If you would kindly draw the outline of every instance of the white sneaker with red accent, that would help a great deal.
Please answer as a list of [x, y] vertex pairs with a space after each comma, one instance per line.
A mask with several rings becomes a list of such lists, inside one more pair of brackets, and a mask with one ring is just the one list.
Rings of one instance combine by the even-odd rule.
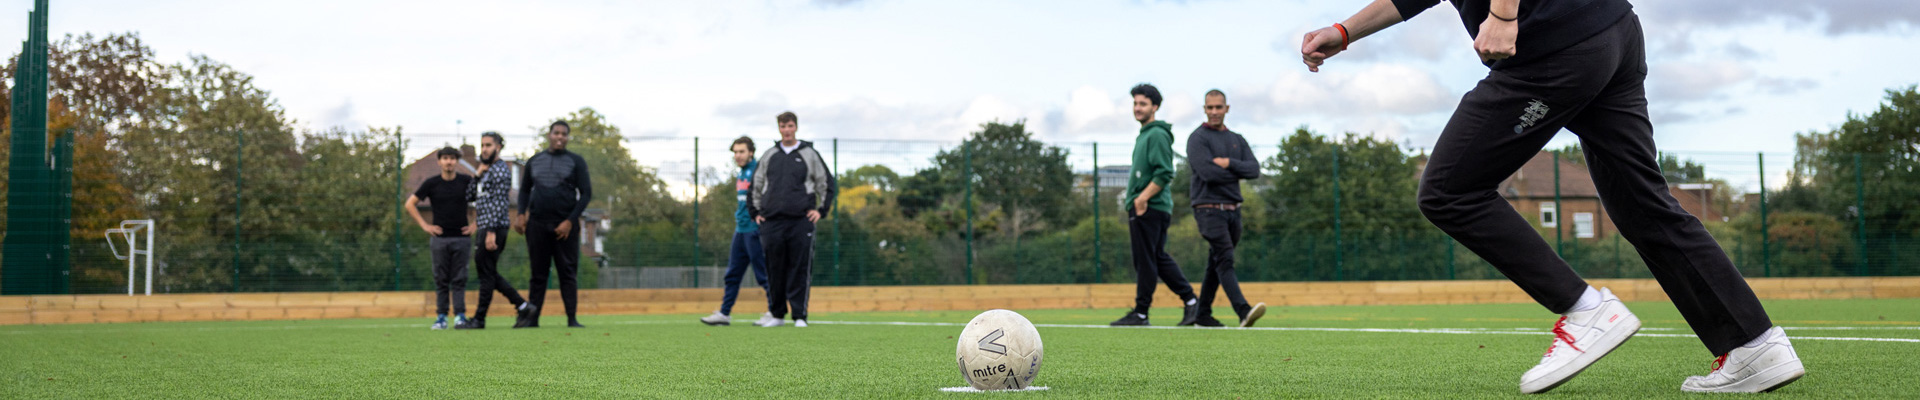
[[1624, 306], [1620, 300], [1607, 289], [1601, 288], [1602, 302], [1600, 306], [1591, 310], [1570, 312], [1564, 315], [1553, 328], [1554, 340], [1537, 365], [1522, 375], [1520, 388], [1522, 393], [1542, 393], [1563, 384], [1631, 338], [1641, 327], [1641, 321]]
[[1787, 385], [1805, 375], [1804, 367], [1782, 329], [1774, 326], [1766, 332], [1757, 346], [1736, 348], [1716, 359], [1714, 368], [1708, 375], [1689, 377], [1682, 385], [1682, 391], [1697, 392], [1757, 393], [1771, 391]]

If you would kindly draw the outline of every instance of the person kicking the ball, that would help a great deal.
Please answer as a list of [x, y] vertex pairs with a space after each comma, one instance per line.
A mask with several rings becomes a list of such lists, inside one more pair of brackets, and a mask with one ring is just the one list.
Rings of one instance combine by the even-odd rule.
[[[1495, 190], [1499, 183], [1527, 162], [1563, 127], [1579, 137], [1604, 207], [1614, 216], [1620, 233], [1637, 249], [1662, 288], [1716, 361], [1708, 375], [1685, 378], [1680, 389], [1690, 392], [1767, 392], [1787, 385], [1806, 373], [1784, 330], [1775, 326], [1738, 270], [1700, 222], [1681, 208], [1669, 192], [1658, 165], [1645, 92], [1646, 52], [1640, 22], [1627, 0], [1526, 0], [1524, 9], [1520, 0], [1454, 0], [1455, 5], [1489, 74], [1466, 94], [1438, 139], [1421, 183], [1417, 202], [1423, 214], [1434, 224], [1490, 263], [1549, 311], [1563, 315], [1553, 326], [1554, 339], [1538, 364], [1520, 377], [1522, 393], [1541, 393], [1566, 382], [1633, 336], [1642, 324], [1609, 290], [1590, 287]], [[1313, 72], [1352, 43], [1437, 5], [1438, 0], [1376, 0], [1345, 21], [1305, 34], [1301, 50], [1304, 64]]]
[[1187, 155], [1192, 177], [1190, 193], [1194, 219], [1200, 234], [1209, 244], [1208, 264], [1198, 296], [1198, 316], [1192, 320], [1192, 325], [1218, 327], [1224, 325], [1212, 316], [1212, 304], [1217, 291], [1224, 290], [1239, 321], [1239, 327], [1249, 327], [1265, 313], [1265, 303], [1249, 305], [1242, 294], [1235, 272], [1235, 249], [1241, 238], [1242, 230], [1241, 216], [1238, 209], [1243, 199], [1240, 192], [1241, 180], [1260, 178], [1260, 165], [1243, 137], [1224, 126], [1224, 118], [1229, 109], [1224, 92], [1216, 89], [1204, 94], [1203, 112], [1208, 120], [1190, 134], [1187, 144]]
[[1110, 324], [1114, 326], [1149, 326], [1148, 314], [1157, 279], [1163, 281], [1183, 302], [1184, 314], [1177, 326], [1194, 325], [1200, 305], [1189, 283], [1176, 263], [1165, 251], [1167, 232], [1171, 222], [1172, 201], [1169, 193], [1164, 190], [1174, 176], [1171, 125], [1154, 117], [1162, 101], [1161, 93], [1152, 85], [1143, 83], [1131, 88], [1133, 116], [1141, 125], [1134, 148], [1126, 198], [1131, 199], [1127, 213], [1132, 257], [1136, 275], [1136, 305], [1126, 315]]

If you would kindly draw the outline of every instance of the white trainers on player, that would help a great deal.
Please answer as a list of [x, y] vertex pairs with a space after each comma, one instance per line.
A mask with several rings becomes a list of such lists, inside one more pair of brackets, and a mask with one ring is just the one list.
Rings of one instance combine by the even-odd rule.
[[802, 319], [800, 320], [796, 320], [794, 324], [796, 324], [793, 326], [800, 328], [804, 328], [808, 327], [808, 323], [807, 320]]
[[764, 318], [755, 324], [756, 326], [763, 327], [779, 327], [784, 325], [784, 319], [778, 319]]
[[1541, 393], [1563, 384], [1631, 338], [1641, 328], [1641, 321], [1625, 307], [1620, 300], [1607, 289], [1601, 289], [1602, 300], [1600, 306], [1586, 311], [1575, 311], [1565, 314], [1555, 325], [1553, 332], [1555, 337], [1538, 365], [1523, 374], [1520, 387], [1522, 393]]
[[731, 319], [729, 315], [718, 312], [720, 311], [715, 311], [714, 313], [706, 317], [700, 319], [701, 322], [711, 326], [730, 326]]
[[755, 326], [761, 326], [778, 319], [774, 318], [770, 312], [763, 312], [762, 316], [755, 322]]
[[1682, 384], [1682, 390], [1689, 392], [1715, 392], [1748, 393], [1768, 392], [1787, 385], [1805, 375], [1805, 369], [1781, 327], [1773, 327], [1767, 331], [1753, 344], [1736, 348], [1716, 359], [1714, 368], [1707, 376], [1691, 376]]

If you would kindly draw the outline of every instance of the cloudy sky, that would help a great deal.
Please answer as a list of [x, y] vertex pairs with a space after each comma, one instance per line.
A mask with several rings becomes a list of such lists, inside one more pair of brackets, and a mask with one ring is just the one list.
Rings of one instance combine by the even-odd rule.
[[[1126, 90], [1137, 82], [1153, 82], [1168, 95], [1162, 114], [1182, 135], [1201, 121], [1199, 99], [1208, 88], [1229, 92], [1234, 109], [1228, 123], [1267, 154], [1280, 137], [1305, 124], [1320, 132], [1361, 132], [1429, 148], [1461, 95], [1486, 73], [1471, 51], [1471, 42], [1447, 5], [1355, 45], [1316, 75], [1299, 63], [1297, 48], [1301, 34], [1344, 18], [1366, 3], [1359, 1], [1001, 1], [761, 0], [761, 1], [57, 1], [51, 16], [52, 34], [138, 32], [168, 63], [203, 54], [256, 76], [295, 120], [307, 128], [403, 126], [418, 146], [436, 145], [487, 129], [523, 135], [545, 121], [584, 106], [596, 107], [646, 151], [683, 145], [654, 137], [704, 137], [713, 148], [738, 135], [775, 139], [773, 115], [791, 109], [801, 115], [803, 139], [840, 138], [872, 162], [924, 163], [920, 154], [955, 140], [980, 122], [1025, 120], [1043, 141], [1111, 143], [1106, 160], [1118, 160], [1138, 125], [1128, 116]], [[1736, 162], [1755, 152], [1778, 154], [1768, 160], [1768, 176], [1790, 167], [1793, 133], [1831, 128], [1852, 112], [1872, 111], [1885, 89], [1920, 83], [1920, 2], [1910, 0], [1635, 0], [1646, 29], [1654, 122], [1662, 148], [1732, 165], [1714, 167], [1725, 174], [1753, 173]], [[0, 19], [0, 42], [19, 43], [31, 1], [6, 1], [17, 17]], [[666, 172], [692, 169], [681, 157], [641, 156]], [[902, 147], [864, 141], [867, 151], [849, 144], [859, 139], [930, 141]], [[723, 163], [723, 150], [699, 165]]]

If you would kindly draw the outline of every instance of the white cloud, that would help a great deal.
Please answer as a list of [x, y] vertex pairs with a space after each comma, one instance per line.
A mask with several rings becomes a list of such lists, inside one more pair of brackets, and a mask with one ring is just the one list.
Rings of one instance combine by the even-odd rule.
[[1106, 91], [1093, 86], [1081, 86], [1070, 93], [1062, 114], [1065, 120], [1064, 130], [1079, 132], [1106, 128], [1125, 127], [1124, 123], [1115, 123], [1116, 120], [1130, 119], [1130, 107], [1127, 101]]
[[1283, 73], [1270, 84], [1236, 100], [1234, 104], [1248, 104], [1261, 115], [1272, 117], [1307, 115], [1348, 116], [1385, 115], [1419, 115], [1448, 109], [1457, 102], [1431, 73], [1410, 67], [1391, 64], [1376, 64], [1356, 72], [1330, 70], [1320, 73], [1293, 71]]
[[1920, 20], [1920, 2], [1901, 0], [1833, 0], [1815, 1], [1793, 0], [1646, 0], [1635, 2], [1638, 14], [1660, 21], [1668, 21], [1689, 26], [1731, 26], [1764, 22], [1775, 19], [1802, 24], [1812, 23], [1816, 27], [1822, 27], [1829, 35], [1870, 32], [1888, 31], [1914, 27]]
[[1648, 79], [1649, 95], [1661, 99], [1683, 101], [1707, 99], [1721, 94], [1722, 90], [1744, 82], [1754, 77], [1755, 73], [1751, 68], [1741, 63], [1724, 60], [1716, 61], [1684, 62], [1674, 62], [1655, 65]]

